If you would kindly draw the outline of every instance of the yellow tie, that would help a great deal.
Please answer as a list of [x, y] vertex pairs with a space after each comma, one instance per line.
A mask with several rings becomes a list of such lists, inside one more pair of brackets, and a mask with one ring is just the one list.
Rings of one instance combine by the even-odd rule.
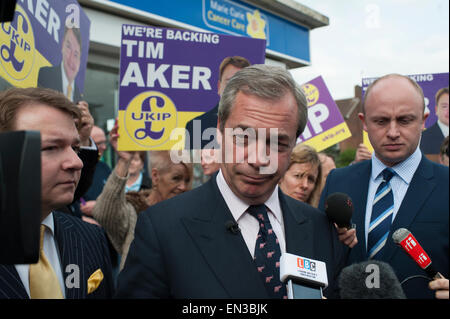
[[71, 98], [72, 92], [72, 86], [70, 82], [67, 87], [67, 98], [72, 101], [72, 96]]
[[30, 295], [31, 299], [63, 299], [63, 296], [60, 285], [55, 272], [44, 253], [43, 246], [45, 227], [44, 225], [41, 225], [40, 240], [40, 252], [39, 259], [38, 263], [30, 265], [29, 272], [29, 281]]

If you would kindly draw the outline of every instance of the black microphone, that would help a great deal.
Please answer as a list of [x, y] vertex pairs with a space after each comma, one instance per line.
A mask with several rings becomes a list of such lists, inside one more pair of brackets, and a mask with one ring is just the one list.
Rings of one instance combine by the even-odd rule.
[[406, 299], [406, 297], [400, 283], [391, 266], [387, 263], [376, 260], [372, 260], [354, 264], [342, 269], [338, 280], [338, 284], [340, 289], [340, 297], [343, 299]]
[[232, 234], [236, 235], [241, 231], [237, 222], [230, 220], [229, 220], [225, 222], [225, 226], [227, 230], [231, 232]]
[[337, 224], [340, 228], [344, 227], [348, 229], [354, 228], [351, 222], [353, 211], [353, 204], [351, 198], [347, 194], [343, 193], [336, 192], [328, 196], [325, 202], [325, 212], [329, 220]]

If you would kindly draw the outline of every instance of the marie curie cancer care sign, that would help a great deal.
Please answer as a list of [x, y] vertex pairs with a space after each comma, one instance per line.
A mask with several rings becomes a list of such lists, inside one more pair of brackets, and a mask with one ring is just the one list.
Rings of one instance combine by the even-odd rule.
[[219, 100], [217, 85], [219, 78], [219, 66], [223, 59], [229, 56], [243, 56], [253, 64], [264, 63], [266, 42], [262, 39], [258, 39], [174, 29], [132, 25], [122, 25], [119, 102], [119, 134], [118, 149], [127, 151], [184, 149], [184, 133], [187, 122], [216, 106]]
[[302, 135], [298, 138], [297, 143], [303, 143], [312, 146], [319, 152], [350, 137], [351, 133], [329, 91], [323, 79], [320, 76], [302, 85], [301, 88], [305, 95], [307, 100], [308, 112], [308, 123]]

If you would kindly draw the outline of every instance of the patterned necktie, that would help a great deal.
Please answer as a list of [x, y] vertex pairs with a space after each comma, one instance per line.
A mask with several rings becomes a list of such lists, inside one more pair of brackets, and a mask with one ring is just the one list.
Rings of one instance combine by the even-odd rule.
[[67, 98], [72, 101], [72, 95], [71, 97], [72, 93], [72, 86], [70, 82], [67, 87]]
[[256, 266], [270, 298], [277, 299], [287, 298], [287, 294], [286, 285], [280, 282], [280, 262], [281, 252], [278, 240], [275, 233], [272, 228], [269, 219], [265, 205], [251, 205], [248, 210], [249, 213], [258, 220], [260, 226], [255, 246], [254, 259]]
[[53, 268], [47, 258], [43, 250], [43, 246], [45, 227], [44, 225], [41, 225], [40, 240], [40, 250], [39, 259], [38, 263], [30, 265], [29, 272], [29, 277], [30, 299], [63, 299], [63, 296], [60, 285], [55, 272]]
[[382, 171], [383, 180], [377, 189], [373, 204], [372, 214], [371, 217], [368, 234], [368, 243], [367, 250], [369, 259], [378, 259], [381, 251], [385, 244], [390, 230], [394, 208], [394, 203], [393, 194], [390, 183], [391, 178], [396, 174], [391, 168], [387, 168]]

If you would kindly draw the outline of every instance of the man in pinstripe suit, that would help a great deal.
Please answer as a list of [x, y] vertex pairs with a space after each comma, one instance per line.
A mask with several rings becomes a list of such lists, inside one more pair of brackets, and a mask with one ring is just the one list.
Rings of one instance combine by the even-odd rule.
[[[83, 164], [77, 154], [80, 146], [80, 140], [76, 125], [80, 118], [80, 110], [61, 94], [53, 90], [37, 88], [18, 89], [14, 88], [0, 94], [0, 132], [19, 130], [38, 130], [41, 134], [41, 178], [42, 188], [41, 223], [42, 227], [41, 244], [45, 257], [51, 266], [52, 271], [51, 282], [44, 282], [38, 277], [39, 286], [55, 285], [59, 297], [70, 299], [95, 298], [110, 298], [113, 293], [113, 285], [109, 253], [104, 233], [96, 226], [85, 223], [78, 219], [54, 210], [72, 202]], [[34, 282], [32, 283], [31, 269], [34, 265], [0, 265], [0, 298], [55, 298], [48, 294], [37, 294]]]

